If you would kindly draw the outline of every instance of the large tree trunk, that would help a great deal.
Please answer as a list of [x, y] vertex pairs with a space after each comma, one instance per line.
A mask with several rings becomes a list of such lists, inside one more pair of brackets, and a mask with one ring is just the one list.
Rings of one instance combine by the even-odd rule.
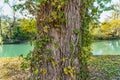
[[[84, 67], [85, 70], [87, 66], [82, 66], [81, 62], [79, 58], [81, 53], [80, 48], [81, 41], [82, 37], [80, 34], [81, 26], [82, 25], [81, 22], [80, 7], [82, 2], [81, 1], [83, 0], [68, 0], [68, 3], [60, 10], [65, 12], [64, 16], [63, 17], [68, 20], [67, 21], [63, 23], [59, 22], [59, 20], [52, 23], [49, 23], [45, 21], [50, 17], [51, 12], [54, 11], [53, 7], [51, 7], [51, 5], [52, 0], [51, 1], [51, 2], [47, 3], [44, 5], [40, 6], [40, 8], [37, 13], [37, 21], [38, 33], [36, 43], [37, 43], [33, 52], [32, 57], [31, 69], [33, 73], [33, 79], [42, 80], [82, 80], [86, 80], [87, 76], [84, 76], [84, 78], [80, 78], [76, 75], [82, 72], [81, 71], [82, 67]], [[41, 43], [41, 41], [45, 41], [43, 37], [48, 36], [52, 37], [52, 41], [50, 43], [48, 40], [47, 44]], [[60, 23], [60, 27], [59, 28], [55, 28], [56, 23]], [[49, 27], [51, 28], [48, 30], [45, 29]], [[44, 45], [44, 47], [42, 47], [39, 45]], [[59, 15], [59, 12], [58, 13]]]

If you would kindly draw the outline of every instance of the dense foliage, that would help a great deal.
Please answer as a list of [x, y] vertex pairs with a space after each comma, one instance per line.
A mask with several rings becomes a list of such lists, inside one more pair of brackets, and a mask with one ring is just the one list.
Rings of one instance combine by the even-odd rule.
[[[36, 32], [36, 20], [34, 19], [18, 19], [12, 28], [10, 28], [10, 24], [12, 24], [12, 21], [10, 20], [5, 21], [7, 20], [3, 20], [1, 24], [2, 24], [1, 28], [2, 26], [2, 37], [5, 42], [10, 40], [14, 40], [12, 41], [17, 40], [21, 40], [19, 41], [25, 40], [29, 40], [35, 37], [32, 36], [35, 36]], [[10, 33], [11, 31], [11, 35]]]
[[95, 28], [91, 31], [95, 38], [96, 39], [116, 39], [120, 38], [120, 19], [116, 19], [114, 20], [106, 21], [99, 26], [93, 27]]

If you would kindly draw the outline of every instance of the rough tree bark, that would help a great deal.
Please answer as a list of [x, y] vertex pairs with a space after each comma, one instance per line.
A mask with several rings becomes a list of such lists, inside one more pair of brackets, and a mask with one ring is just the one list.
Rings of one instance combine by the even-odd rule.
[[[40, 53], [39, 50], [39, 46], [35, 46], [34, 53], [33, 51], [32, 58], [31, 69], [33, 73], [33, 77], [34, 79], [43, 80], [81, 80], [81, 79], [77, 77], [77, 74], [81, 72], [81, 69], [82, 65], [79, 59], [78, 58], [81, 52], [80, 51], [79, 47], [81, 43], [80, 42], [82, 38], [80, 37], [82, 37], [79, 32], [77, 33], [76, 34], [75, 30], [78, 31], [78, 30], [80, 31], [82, 26], [81, 21], [81, 17], [80, 13], [81, 9], [80, 7], [82, 3], [83, 0], [68, 0], [68, 3], [63, 7], [65, 8], [60, 10], [65, 12], [64, 17], [68, 20], [64, 23], [61, 23], [59, 31], [55, 28], [54, 29], [55, 24], [54, 23], [50, 24], [44, 21], [49, 17], [50, 17], [51, 12], [54, 10], [51, 6], [51, 4], [50, 2], [47, 4], [40, 6], [38, 11], [37, 14], [37, 27], [38, 29], [37, 42], [41, 41], [41, 39], [42, 37], [39, 36], [46, 36], [44, 35], [50, 36], [54, 38], [52, 42], [51, 43], [47, 43], [42, 49]], [[44, 28], [45, 25], [50, 26], [51, 26], [49, 30], [47, 31], [44, 30], [45, 26]], [[67, 69], [74, 70], [76, 71], [74, 73], [74, 71], [70, 73], [70, 72], [65, 73], [65, 70], [69, 70]], [[45, 54], [45, 53], [44, 49], [51, 50], [49, 54]], [[52, 60], [48, 61], [48, 57], [52, 57]], [[37, 62], [36, 64], [35, 62], [35, 56], [36, 56], [38, 60], [36, 60]], [[87, 73], [84, 79], [83, 77], [83, 80], [86, 80], [87, 76]], [[42, 55], [42, 63], [40, 59], [40, 58]], [[84, 66], [85, 68], [86, 70], [86, 66]], [[53, 0], [51, 0], [52, 3]], [[43, 73], [46, 72], [45, 74]], [[58, 22], [59, 24], [59, 21]]]

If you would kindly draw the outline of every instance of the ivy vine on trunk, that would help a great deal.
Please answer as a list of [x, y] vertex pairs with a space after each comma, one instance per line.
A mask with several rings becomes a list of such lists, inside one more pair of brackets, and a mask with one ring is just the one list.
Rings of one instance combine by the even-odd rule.
[[[36, 45], [34, 51], [32, 55], [31, 70], [33, 74], [33, 79], [40, 80], [86, 80], [88, 79], [87, 60], [89, 56], [89, 48], [88, 50], [89, 43], [86, 45], [88, 34], [89, 36], [88, 28], [81, 28], [86, 26], [87, 25], [83, 24], [85, 20], [84, 21], [83, 17], [86, 17], [87, 7], [84, 5], [83, 7], [84, 1], [80, 0], [45, 0], [47, 1], [42, 1], [39, 6], [39, 10], [37, 12], [37, 24], [38, 32], [37, 36]], [[83, 14], [79, 12], [84, 11], [85, 13]]]

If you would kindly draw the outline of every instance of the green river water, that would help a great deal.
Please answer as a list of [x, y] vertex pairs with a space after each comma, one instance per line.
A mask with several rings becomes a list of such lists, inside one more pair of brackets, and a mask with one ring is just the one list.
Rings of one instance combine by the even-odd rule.
[[[97, 41], [92, 44], [92, 47], [91, 45], [93, 55], [120, 55], [120, 40], [106, 40], [102, 41]], [[23, 43], [25, 44], [12, 44], [0, 45], [0, 57], [17, 57], [22, 54], [25, 56], [27, 54], [31, 51], [32, 51], [34, 47], [27, 43]]]
[[105, 40], [101, 41], [97, 41], [92, 44], [92, 47], [91, 45], [93, 55], [120, 55], [120, 40]]
[[25, 44], [10, 44], [0, 45], [0, 57], [17, 57], [21, 55], [22, 54], [25, 56], [27, 54], [32, 50], [33, 50], [34, 47], [27, 43], [23, 43]]

